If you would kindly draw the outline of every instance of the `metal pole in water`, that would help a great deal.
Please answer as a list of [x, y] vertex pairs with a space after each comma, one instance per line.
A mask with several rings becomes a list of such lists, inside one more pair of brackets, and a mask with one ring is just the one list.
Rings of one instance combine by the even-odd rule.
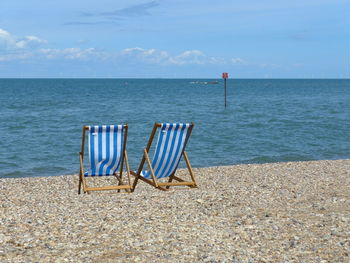
[[225, 72], [223, 74], [222, 72], [222, 77], [224, 80], [224, 99], [225, 109], [227, 105], [227, 82], [228, 74], [229, 73]]
[[227, 80], [225, 77], [224, 82], [225, 96], [225, 109], [227, 105], [227, 87], [226, 82], [227, 84]]

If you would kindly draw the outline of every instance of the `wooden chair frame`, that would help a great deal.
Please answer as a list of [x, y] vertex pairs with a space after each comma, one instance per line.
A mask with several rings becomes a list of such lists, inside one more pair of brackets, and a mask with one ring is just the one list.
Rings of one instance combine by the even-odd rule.
[[[144, 150], [144, 154], [137, 172], [130, 171], [133, 176], [136, 176], [133, 184], [132, 191], [134, 191], [139, 179], [161, 190], [166, 191], [172, 186], [188, 186], [192, 188], [197, 188], [197, 183], [186, 151], [184, 150], [182, 154], [184, 157], [186, 164], [188, 170], [192, 181], [186, 181], [176, 176], [175, 175], [177, 169], [175, 169], [174, 173], [169, 176], [168, 182], [161, 182], [157, 181], [156, 177], [155, 177], [151, 162], [148, 154], [152, 144], [155, 135], [158, 128], [161, 128], [162, 123], [155, 123], [152, 131], [147, 145]], [[146, 161], [153, 179], [149, 179], [145, 178], [140, 174]], [[184, 148], [185, 149], [188, 141], [190, 137], [194, 124], [195, 123], [191, 123], [185, 143]], [[175, 180], [178, 182], [171, 182]]]
[[[82, 141], [82, 145], [81, 152], [79, 152], [80, 165], [79, 180], [79, 185], [78, 194], [82, 193], [81, 192], [81, 187], [83, 187], [83, 193], [90, 193], [90, 191], [113, 190], [118, 190], [118, 192], [123, 189], [130, 193], [132, 189], [130, 174], [130, 170], [126, 148], [127, 139], [128, 131], [128, 124], [123, 125], [124, 131], [124, 140], [121, 159], [119, 175], [115, 173], [114, 174], [118, 181], [118, 185], [105, 186], [97, 187], [89, 187], [87, 184], [87, 180], [85, 179], [83, 162], [84, 158], [85, 138], [86, 131], [90, 130], [88, 125], [83, 127]], [[128, 184], [124, 184], [122, 180], [124, 161], [125, 163], [127, 172], [128, 180]]]

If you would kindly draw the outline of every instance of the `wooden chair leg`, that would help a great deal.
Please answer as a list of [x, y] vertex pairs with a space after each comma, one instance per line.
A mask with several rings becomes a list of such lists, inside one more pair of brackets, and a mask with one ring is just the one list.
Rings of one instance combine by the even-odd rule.
[[83, 159], [84, 143], [85, 130], [83, 127], [83, 139], [82, 148], [82, 152], [79, 153], [80, 168], [79, 175], [79, 185], [78, 194], [82, 193], [81, 192], [81, 188], [83, 185], [83, 189], [86, 189], [84, 188], [85, 186], [85, 182], [83, 180], [84, 172], [83, 163]]
[[88, 186], [85, 178], [82, 176], [82, 183], [84, 195], [85, 193], [90, 194], [90, 191], [85, 190], [88, 189]]
[[134, 192], [139, 179], [140, 174], [139, 176], [138, 174], [135, 178], [134, 183], [133, 181], [132, 192]]
[[[130, 173], [130, 169], [128, 159], [127, 151], [125, 150], [124, 158], [125, 158], [126, 169], [127, 177], [129, 186], [131, 187], [131, 182]], [[130, 192], [129, 190], [128, 192]]]
[[197, 187], [197, 183], [192, 169], [188, 156], [185, 150], [183, 154], [188, 170], [190, 174], [191, 178], [195, 185], [193, 186]]
[[78, 194], [82, 193], [81, 192], [81, 188], [82, 182], [81, 183], [81, 178], [79, 175], [79, 183]]
[[[118, 182], [118, 186], [122, 185], [122, 178], [121, 174], [122, 174], [121, 172], [119, 176], [116, 174], [114, 174], [114, 175]], [[118, 189], [117, 191], [119, 194], [120, 190], [120, 189]]]
[[141, 176], [142, 175], [138, 174], [142, 172], [143, 164], [144, 166], [144, 161], [147, 161], [147, 163], [149, 167], [152, 177], [154, 185], [157, 189], [158, 186], [155, 178], [154, 175], [150, 160], [148, 154], [147, 149], [148, 148], [144, 149], [144, 155], [141, 164], [137, 173], [131, 172], [131, 174], [132, 174], [136, 177], [133, 184], [132, 191], [133, 193], [135, 189], [139, 179]]
[[[169, 178], [168, 183], [171, 183], [173, 179], [173, 175], [172, 174]], [[169, 186], [166, 186], [166, 189], [169, 189], [170, 188], [170, 184]]]

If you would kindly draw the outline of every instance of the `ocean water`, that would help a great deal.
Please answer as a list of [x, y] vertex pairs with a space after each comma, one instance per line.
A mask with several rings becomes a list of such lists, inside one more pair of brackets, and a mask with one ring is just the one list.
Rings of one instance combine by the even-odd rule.
[[177, 79], [0, 79], [0, 177], [49, 176], [78, 173], [79, 168], [78, 153], [81, 147], [82, 125], [116, 124], [129, 123], [129, 133], [127, 147], [131, 169], [137, 169], [154, 122], [194, 122], [195, 126], [187, 150], [193, 167], [200, 167], [237, 164], [350, 158], [350, 80], [244, 80], [228, 79], [228, 87], [227, 108], [224, 107], [224, 92], [222, 79], [218, 84], [207, 84], [214, 80]]

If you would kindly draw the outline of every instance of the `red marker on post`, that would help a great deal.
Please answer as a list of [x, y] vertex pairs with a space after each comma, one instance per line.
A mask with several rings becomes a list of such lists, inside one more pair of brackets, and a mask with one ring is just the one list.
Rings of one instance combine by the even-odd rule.
[[227, 91], [226, 93], [227, 88], [226, 87], [226, 83], [228, 78], [228, 74], [229, 73], [226, 72], [222, 73], [222, 77], [224, 80], [224, 87], [225, 101], [225, 109], [227, 105], [226, 101], [226, 97]]

